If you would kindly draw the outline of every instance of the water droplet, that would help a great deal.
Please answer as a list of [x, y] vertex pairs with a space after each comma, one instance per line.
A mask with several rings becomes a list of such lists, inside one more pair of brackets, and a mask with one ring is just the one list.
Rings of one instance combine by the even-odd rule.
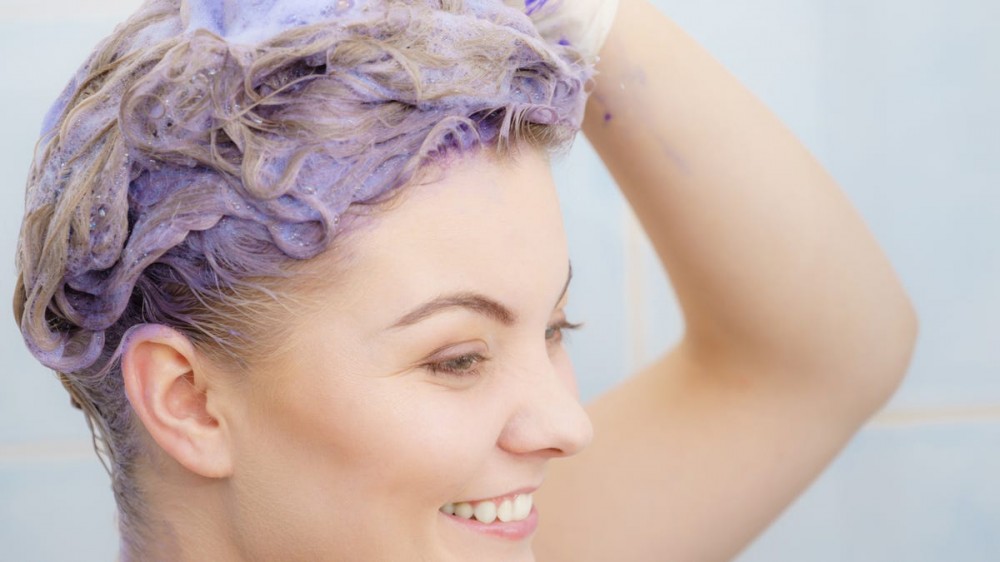
[[337, 0], [335, 5], [335, 9], [336, 13], [340, 14], [350, 9], [353, 5], [353, 0]]
[[106, 207], [102, 205], [98, 209], [98, 215], [102, 218], [106, 216], [107, 212]]

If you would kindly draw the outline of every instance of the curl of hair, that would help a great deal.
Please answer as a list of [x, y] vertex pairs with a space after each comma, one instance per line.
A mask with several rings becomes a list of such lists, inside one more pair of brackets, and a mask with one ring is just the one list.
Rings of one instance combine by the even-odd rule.
[[116, 362], [129, 329], [150, 322], [175, 327], [198, 343], [242, 356], [238, 349], [268, 328], [267, 307], [253, 306], [255, 295], [271, 291], [261, 280], [286, 277], [289, 261], [313, 258], [331, 244], [349, 207], [383, 202], [426, 164], [449, 154], [488, 146], [503, 151], [521, 141], [552, 150], [566, 147], [580, 126], [592, 66], [570, 47], [547, 43], [539, 37], [526, 16], [497, 1], [426, 0], [371, 2], [363, 17], [295, 26], [252, 45], [233, 44], [207, 29], [188, 29], [179, 1], [150, 0], [97, 47], [47, 116], [28, 179], [24, 219], [17, 254], [18, 277], [14, 300], [15, 316], [29, 349], [43, 364], [57, 371], [74, 404], [84, 411], [100, 456], [110, 459], [113, 486], [122, 516], [139, 514], [130, 468], [136, 454], [131, 415]]

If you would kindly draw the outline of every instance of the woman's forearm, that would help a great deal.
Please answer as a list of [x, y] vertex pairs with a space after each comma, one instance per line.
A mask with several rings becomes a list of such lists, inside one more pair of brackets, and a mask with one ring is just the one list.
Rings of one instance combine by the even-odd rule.
[[914, 309], [884, 253], [837, 183], [784, 125], [700, 45], [644, 0], [622, 0], [616, 22], [602, 51], [597, 86], [589, 102], [584, 129], [641, 221], [675, 288], [687, 324], [686, 341], [696, 349], [742, 361], [766, 362], [801, 371], [868, 375], [880, 365], [900, 376], [911, 353], [917, 325]]

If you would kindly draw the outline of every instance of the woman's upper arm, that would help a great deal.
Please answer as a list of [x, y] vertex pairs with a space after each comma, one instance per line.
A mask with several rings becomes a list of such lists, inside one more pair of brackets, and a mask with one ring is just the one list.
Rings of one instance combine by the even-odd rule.
[[[875, 409], [869, 399], [853, 404], [850, 389], [824, 388], [814, 381], [836, 381], [836, 375], [806, 376], [696, 353], [683, 342], [655, 363], [588, 406], [596, 432], [592, 444], [577, 456], [552, 462], [544, 484], [536, 493], [541, 522], [534, 544], [539, 561], [712, 561], [730, 560], [775, 519], [786, 506], [813, 481]], [[900, 361], [908, 361], [908, 354], [901, 354]]]

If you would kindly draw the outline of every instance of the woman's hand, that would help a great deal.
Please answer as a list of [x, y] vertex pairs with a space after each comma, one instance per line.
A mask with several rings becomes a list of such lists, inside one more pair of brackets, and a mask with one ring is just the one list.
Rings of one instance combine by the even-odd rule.
[[522, 10], [530, 16], [542, 36], [551, 42], [571, 45], [589, 57], [596, 56], [608, 35], [618, 7], [618, 0], [504, 0], [507, 5]]

